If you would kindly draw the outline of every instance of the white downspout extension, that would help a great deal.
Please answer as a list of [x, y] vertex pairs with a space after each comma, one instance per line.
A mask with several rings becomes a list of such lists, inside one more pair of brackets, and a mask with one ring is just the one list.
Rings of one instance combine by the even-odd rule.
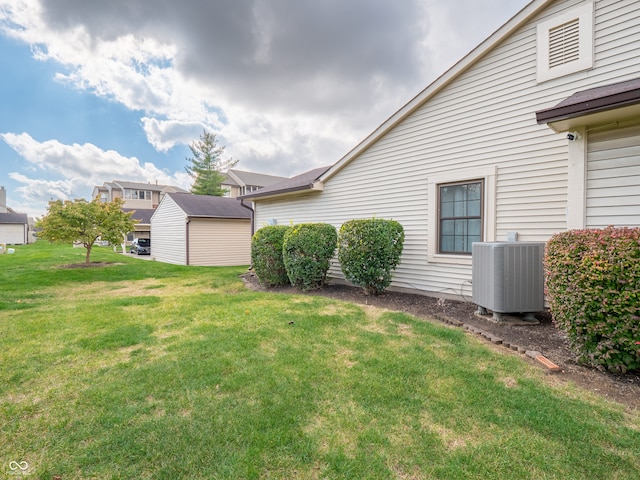
[[574, 129], [571, 133], [578, 133], [577, 137], [573, 140], [567, 140], [568, 144], [568, 181], [566, 221], [568, 230], [585, 228], [586, 222], [586, 203], [587, 161], [587, 150], [588, 134], [585, 127]]

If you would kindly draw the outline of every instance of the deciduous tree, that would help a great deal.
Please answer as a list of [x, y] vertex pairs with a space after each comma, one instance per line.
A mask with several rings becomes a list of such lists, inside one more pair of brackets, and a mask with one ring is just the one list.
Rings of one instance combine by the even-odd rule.
[[86, 264], [90, 263], [90, 256], [93, 245], [99, 239], [115, 244], [121, 243], [125, 235], [133, 230], [136, 222], [130, 218], [133, 212], [122, 212], [123, 200], [118, 198], [111, 202], [102, 202], [97, 198], [90, 202], [83, 199], [61, 201], [59, 200], [49, 202], [48, 212], [38, 223], [40, 230], [38, 236], [53, 242], [61, 243], [72, 242], [80, 242], [86, 248]]

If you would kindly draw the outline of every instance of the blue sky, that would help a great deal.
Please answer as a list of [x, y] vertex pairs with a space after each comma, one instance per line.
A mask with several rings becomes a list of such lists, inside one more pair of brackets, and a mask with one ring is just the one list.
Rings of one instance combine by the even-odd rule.
[[387, 118], [526, 5], [527, 0], [378, 0], [337, 0], [284, 2], [280, 0], [246, 0], [229, 4], [207, 0], [158, 3], [152, 11], [144, 0], [0, 0], [0, 184], [7, 189], [8, 207], [35, 216], [43, 215], [50, 199], [89, 197], [93, 186], [113, 179], [167, 183], [189, 188], [191, 180], [184, 170], [189, 145], [206, 129], [216, 133], [228, 156], [238, 160], [238, 169], [288, 176], [335, 162]]

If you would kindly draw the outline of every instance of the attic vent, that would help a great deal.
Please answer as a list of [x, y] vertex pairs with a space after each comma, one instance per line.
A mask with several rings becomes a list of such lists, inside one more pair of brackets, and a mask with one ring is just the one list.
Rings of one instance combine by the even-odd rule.
[[576, 19], [549, 30], [549, 68], [553, 68], [562, 65], [579, 60], [580, 56], [580, 28], [579, 19]]

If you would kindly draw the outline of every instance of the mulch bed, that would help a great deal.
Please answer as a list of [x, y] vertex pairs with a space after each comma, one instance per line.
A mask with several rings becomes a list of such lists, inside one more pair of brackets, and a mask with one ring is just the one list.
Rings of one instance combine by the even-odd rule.
[[[580, 386], [608, 399], [622, 404], [632, 409], [640, 409], [640, 372], [616, 374], [585, 367], [577, 364], [567, 342], [566, 336], [555, 328], [550, 315], [544, 312], [535, 316], [540, 323], [536, 325], [519, 325], [515, 326], [497, 323], [475, 315], [477, 307], [474, 303], [431, 297], [423, 295], [392, 292], [386, 292], [378, 296], [366, 296], [360, 288], [339, 284], [329, 284], [317, 290], [303, 292], [292, 287], [282, 287], [266, 289], [260, 285], [254, 273], [250, 272], [242, 276], [247, 287], [255, 290], [312, 295], [320, 295], [343, 301], [370, 305], [395, 311], [405, 312], [420, 318], [465, 328], [482, 339], [495, 348], [520, 356], [527, 361], [537, 363], [522, 352], [527, 351], [537, 351], [562, 369], [559, 373], [549, 373], [558, 379], [571, 381]], [[490, 340], [496, 337], [501, 340], [500, 345]]]

